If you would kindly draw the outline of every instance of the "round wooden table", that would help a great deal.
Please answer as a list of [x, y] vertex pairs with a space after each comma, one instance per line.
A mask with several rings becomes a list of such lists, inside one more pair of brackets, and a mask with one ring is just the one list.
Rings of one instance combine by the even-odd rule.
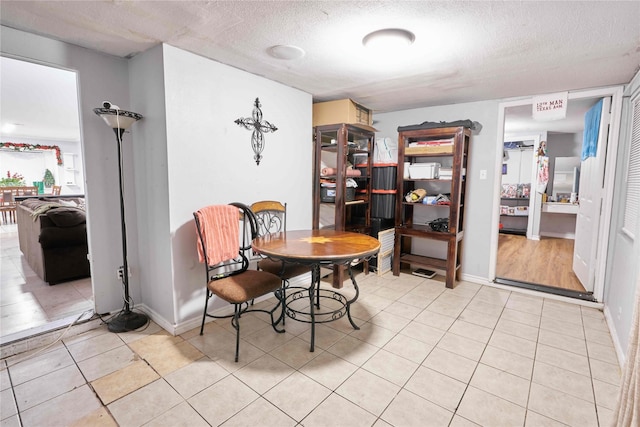
[[[380, 250], [380, 242], [373, 237], [359, 233], [322, 229], [324, 230], [304, 230], [281, 232], [257, 238], [252, 242], [252, 247], [255, 252], [272, 259], [281, 260], [288, 263], [312, 265], [312, 279], [309, 288], [288, 288], [283, 291], [283, 315], [298, 321], [311, 323], [311, 342], [310, 351], [314, 351], [315, 323], [323, 323], [336, 320], [347, 314], [349, 320], [354, 329], [360, 329], [351, 318], [350, 307], [358, 298], [359, 290], [351, 268], [352, 261], [370, 258]], [[339, 292], [320, 288], [320, 267], [328, 265], [345, 265], [355, 289], [355, 296], [349, 300]], [[296, 307], [295, 302], [308, 297], [309, 304], [303, 309]], [[321, 299], [332, 304], [327, 304], [330, 308], [323, 312], [320, 303]], [[286, 294], [286, 290], [294, 292]], [[316, 302], [312, 302], [315, 296]]]

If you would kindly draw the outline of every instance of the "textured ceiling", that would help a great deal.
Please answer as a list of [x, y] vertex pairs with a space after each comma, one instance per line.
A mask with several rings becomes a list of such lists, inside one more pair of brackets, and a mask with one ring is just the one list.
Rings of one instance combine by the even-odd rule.
[[[569, 2], [557, 1], [471, 1], [104, 1], [2, 1], [0, 5], [0, 24], [42, 35], [121, 57], [131, 57], [162, 42], [311, 93], [315, 102], [349, 97], [378, 112], [554, 92], [628, 83], [640, 65], [640, 1], [590, 1]], [[392, 27], [404, 28], [413, 32], [417, 38], [409, 51], [391, 56], [373, 56], [362, 47], [362, 38], [371, 31]], [[279, 44], [297, 45], [306, 51], [305, 58], [289, 61], [272, 58], [267, 53], [268, 48]]]

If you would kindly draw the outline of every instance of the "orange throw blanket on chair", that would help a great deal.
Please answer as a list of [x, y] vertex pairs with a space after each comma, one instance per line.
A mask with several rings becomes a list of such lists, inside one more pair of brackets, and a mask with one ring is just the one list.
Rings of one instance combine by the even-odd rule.
[[[234, 258], [238, 255], [239, 247], [239, 211], [237, 207], [229, 205], [213, 205], [202, 208], [196, 212], [199, 221], [205, 248], [207, 253], [207, 265], [212, 266], [224, 261]], [[199, 241], [197, 245], [198, 250], [199, 260], [201, 263], [205, 261], [202, 246]]]

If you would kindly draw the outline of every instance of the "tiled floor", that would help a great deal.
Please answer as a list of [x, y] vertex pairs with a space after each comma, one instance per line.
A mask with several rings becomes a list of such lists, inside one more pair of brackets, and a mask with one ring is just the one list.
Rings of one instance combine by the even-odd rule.
[[174, 338], [152, 323], [146, 330], [113, 335], [103, 327], [63, 340], [45, 351], [24, 360], [25, 354], [3, 360], [0, 382], [2, 426], [141, 426], [220, 426], [477, 426], [608, 426], [616, 401], [620, 373], [614, 349], [602, 312], [594, 309], [463, 282], [451, 291], [440, 282], [404, 274], [397, 276], [358, 275], [362, 295], [352, 310], [361, 330], [353, 330], [345, 318], [317, 327], [316, 352], [309, 352], [309, 325], [288, 319], [285, 334], [275, 334], [262, 313], [243, 315], [240, 363], [233, 363], [234, 334], [227, 319], [208, 323], [203, 337], [195, 329]]
[[1, 312], [0, 335], [4, 338], [10, 335], [45, 325], [50, 322], [70, 316], [76, 316], [89, 309], [94, 308], [92, 290], [90, 278], [62, 283], [52, 286], [40, 279], [27, 264], [19, 248], [17, 224], [4, 224], [0, 225], [0, 306]]

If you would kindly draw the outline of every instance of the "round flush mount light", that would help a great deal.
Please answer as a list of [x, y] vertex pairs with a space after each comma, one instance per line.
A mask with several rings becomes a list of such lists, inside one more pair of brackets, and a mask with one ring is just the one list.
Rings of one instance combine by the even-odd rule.
[[396, 49], [406, 47], [412, 44], [415, 40], [415, 35], [408, 30], [395, 28], [388, 28], [375, 31], [365, 36], [362, 41], [363, 45], [368, 48], [375, 49]]
[[275, 58], [285, 60], [290, 60], [299, 59], [305, 56], [305, 51], [299, 47], [291, 45], [276, 45], [269, 48], [268, 51], [269, 55]]

